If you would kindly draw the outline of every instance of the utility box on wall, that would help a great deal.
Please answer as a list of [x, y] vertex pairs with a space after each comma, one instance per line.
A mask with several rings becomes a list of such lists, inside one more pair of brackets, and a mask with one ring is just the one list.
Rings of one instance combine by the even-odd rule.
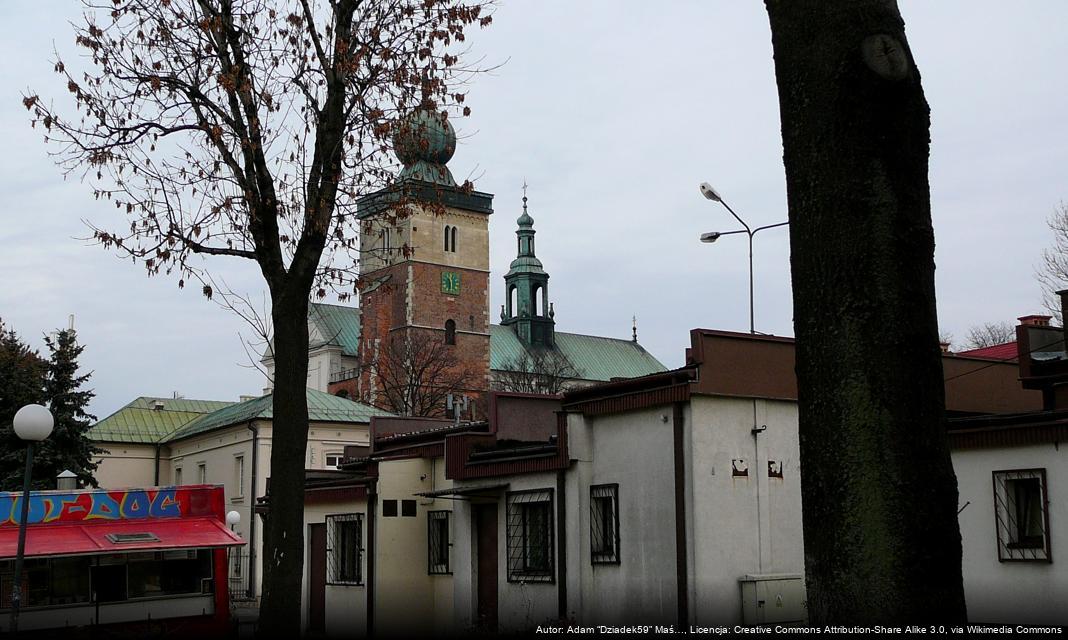
[[760, 625], [782, 623], [800, 623], [807, 619], [805, 608], [805, 588], [803, 576], [799, 574], [748, 574], [739, 579], [742, 592], [743, 623], [747, 625]]

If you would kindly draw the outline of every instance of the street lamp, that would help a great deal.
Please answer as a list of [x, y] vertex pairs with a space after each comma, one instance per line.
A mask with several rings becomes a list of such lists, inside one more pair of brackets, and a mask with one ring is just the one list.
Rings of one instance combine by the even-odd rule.
[[789, 221], [759, 227], [752, 230], [747, 223], [739, 217], [729, 205], [725, 202], [720, 194], [708, 183], [701, 183], [700, 188], [701, 193], [708, 199], [723, 205], [745, 229], [722, 232], [709, 232], [701, 234], [700, 241], [706, 243], [713, 243], [722, 236], [740, 233], [747, 233], [749, 242], [749, 291], [750, 333], [755, 335], [754, 310], [753, 245], [753, 237], [759, 232], [763, 230], [788, 225]]
[[27, 443], [25, 468], [15, 570], [13, 579], [11, 619], [9, 631], [13, 634], [17, 633], [23, 578], [22, 571], [24, 562], [25, 544], [29, 505], [34, 442], [42, 441], [51, 434], [54, 424], [53, 416], [46, 407], [34, 404], [21, 407], [13, 418], [13, 427], [16, 435]]

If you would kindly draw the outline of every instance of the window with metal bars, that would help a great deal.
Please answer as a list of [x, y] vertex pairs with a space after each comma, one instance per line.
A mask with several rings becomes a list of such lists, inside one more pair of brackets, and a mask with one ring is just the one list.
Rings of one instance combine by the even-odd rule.
[[620, 564], [619, 545], [618, 484], [606, 484], [590, 486], [591, 560], [592, 564]]
[[508, 582], [554, 582], [555, 578], [553, 559], [553, 493], [551, 489], [517, 492], [508, 492], [507, 497], [507, 522]]
[[428, 574], [450, 574], [449, 560], [450, 554], [450, 511], [428, 511]]
[[362, 527], [363, 513], [326, 516], [327, 535], [328, 584], [362, 584]]
[[1047, 489], [1045, 469], [993, 471], [995, 514], [999, 561], [1026, 561], [1051, 562]]

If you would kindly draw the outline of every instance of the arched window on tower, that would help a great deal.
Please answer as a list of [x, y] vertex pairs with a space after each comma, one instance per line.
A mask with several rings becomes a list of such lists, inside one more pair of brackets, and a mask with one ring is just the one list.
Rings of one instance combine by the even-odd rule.
[[518, 306], [518, 296], [517, 287], [513, 285], [509, 289], [508, 304], [507, 313], [508, 317], [517, 317], [519, 313]]
[[450, 319], [445, 322], [445, 344], [450, 345], [455, 345], [456, 341], [456, 324], [454, 320]]
[[456, 253], [457, 249], [457, 227], [453, 226], [451, 230], [451, 251]]
[[446, 224], [444, 228], [443, 241], [443, 250], [447, 253], [450, 249], [450, 234], [451, 226]]
[[532, 294], [532, 304], [534, 308], [534, 316], [539, 317], [543, 316], [545, 312], [542, 296], [543, 288], [539, 285], [534, 287]]

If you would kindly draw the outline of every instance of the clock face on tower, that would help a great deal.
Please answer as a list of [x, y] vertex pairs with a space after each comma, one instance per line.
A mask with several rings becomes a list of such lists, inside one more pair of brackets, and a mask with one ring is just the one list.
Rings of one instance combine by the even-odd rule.
[[443, 271], [441, 277], [441, 291], [446, 294], [453, 295], [460, 295], [460, 274], [449, 271]]

